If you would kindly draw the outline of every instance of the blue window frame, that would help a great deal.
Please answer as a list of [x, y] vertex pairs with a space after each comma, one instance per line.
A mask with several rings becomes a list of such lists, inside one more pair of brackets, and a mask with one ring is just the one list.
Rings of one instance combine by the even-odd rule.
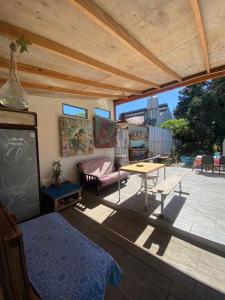
[[111, 117], [111, 115], [110, 111], [104, 110], [105, 109], [95, 108], [95, 115], [108, 119], [112, 118]]
[[87, 118], [88, 116], [87, 109], [79, 107], [66, 104], [62, 104], [62, 108], [63, 112], [64, 115], [75, 116], [81, 117], [83, 118]]

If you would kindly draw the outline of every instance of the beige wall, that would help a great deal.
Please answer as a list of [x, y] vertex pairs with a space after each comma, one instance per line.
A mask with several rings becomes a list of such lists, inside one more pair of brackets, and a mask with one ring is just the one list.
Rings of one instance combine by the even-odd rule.
[[110, 110], [113, 117], [113, 102], [108, 100], [105, 101], [101, 100], [87, 100], [59, 99], [40, 96], [29, 96], [29, 111], [37, 112], [38, 128], [39, 156], [40, 164], [40, 172], [41, 180], [51, 177], [52, 163], [56, 160], [61, 160], [62, 168], [64, 177], [74, 182], [78, 182], [78, 178], [76, 170], [76, 165], [79, 160], [99, 155], [107, 155], [113, 157], [114, 155], [114, 148], [102, 149], [95, 149], [94, 154], [86, 156], [72, 156], [64, 158], [60, 157], [60, 149], [59, 126], [58, 118], [63, 115], [62, 112], [62, 103], [74, 105], [86, 108], [88, 109], [88, 119], [91, 121], [94, 113], [94, 107], [97, 107]]

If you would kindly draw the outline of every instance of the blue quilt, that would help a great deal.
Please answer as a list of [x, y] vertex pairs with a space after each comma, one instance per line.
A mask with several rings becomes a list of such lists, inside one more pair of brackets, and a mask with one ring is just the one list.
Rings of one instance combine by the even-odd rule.
[[91, 300], [104, 299], [105, 288], [109, 282], [115, 286], [119, 285], [122, 275], [121, 270], [114, 259], [108, 253], [91, 241], [68, 223], [60, 214], [54, 212], [20, 224], [19, 226], [23, 234], [23, 238], [26, 264], [29, 279], [42, 300]]

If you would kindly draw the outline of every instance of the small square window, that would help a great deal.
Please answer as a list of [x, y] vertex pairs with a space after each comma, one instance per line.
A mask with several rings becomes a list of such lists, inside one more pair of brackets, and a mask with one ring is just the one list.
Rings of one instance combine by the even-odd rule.
[[87, 113], [87, 109], [79, 107], [66, 104], [63, 104], [63, 114], [66, 115], [73, 116], [77, 116], [82, 118], [86, 118], [88, 117]]
[[103, 109], [97, 108], [95, 108], [95, 115], [108, 119], [110, 119], [111, 115], [110, 111], [108, 111]]

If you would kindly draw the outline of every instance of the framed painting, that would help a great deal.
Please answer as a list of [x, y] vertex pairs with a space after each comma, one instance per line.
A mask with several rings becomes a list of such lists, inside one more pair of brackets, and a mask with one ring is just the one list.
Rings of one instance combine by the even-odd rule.
[[95, 147], [98, 148], [112, 148], [115, 146], [116, 130], [116, 124], [114, 121], [97, 116], [95, 116], [94, 119], [94, 133]]
[[94, 153], [93, 142], [93, 128], [91, 122], [87, 119], [82, 118], [78, 117], [60, 117], [60, 129], [61, 149], [61, 153], [62, 157], [82, 155], [88, 155]]
[[131, 148], [148, 148], [148, 128], [147, 126], [143, 126], [133, 125], [130, 124], [128, 128], [129, 133], [130, 145]]

